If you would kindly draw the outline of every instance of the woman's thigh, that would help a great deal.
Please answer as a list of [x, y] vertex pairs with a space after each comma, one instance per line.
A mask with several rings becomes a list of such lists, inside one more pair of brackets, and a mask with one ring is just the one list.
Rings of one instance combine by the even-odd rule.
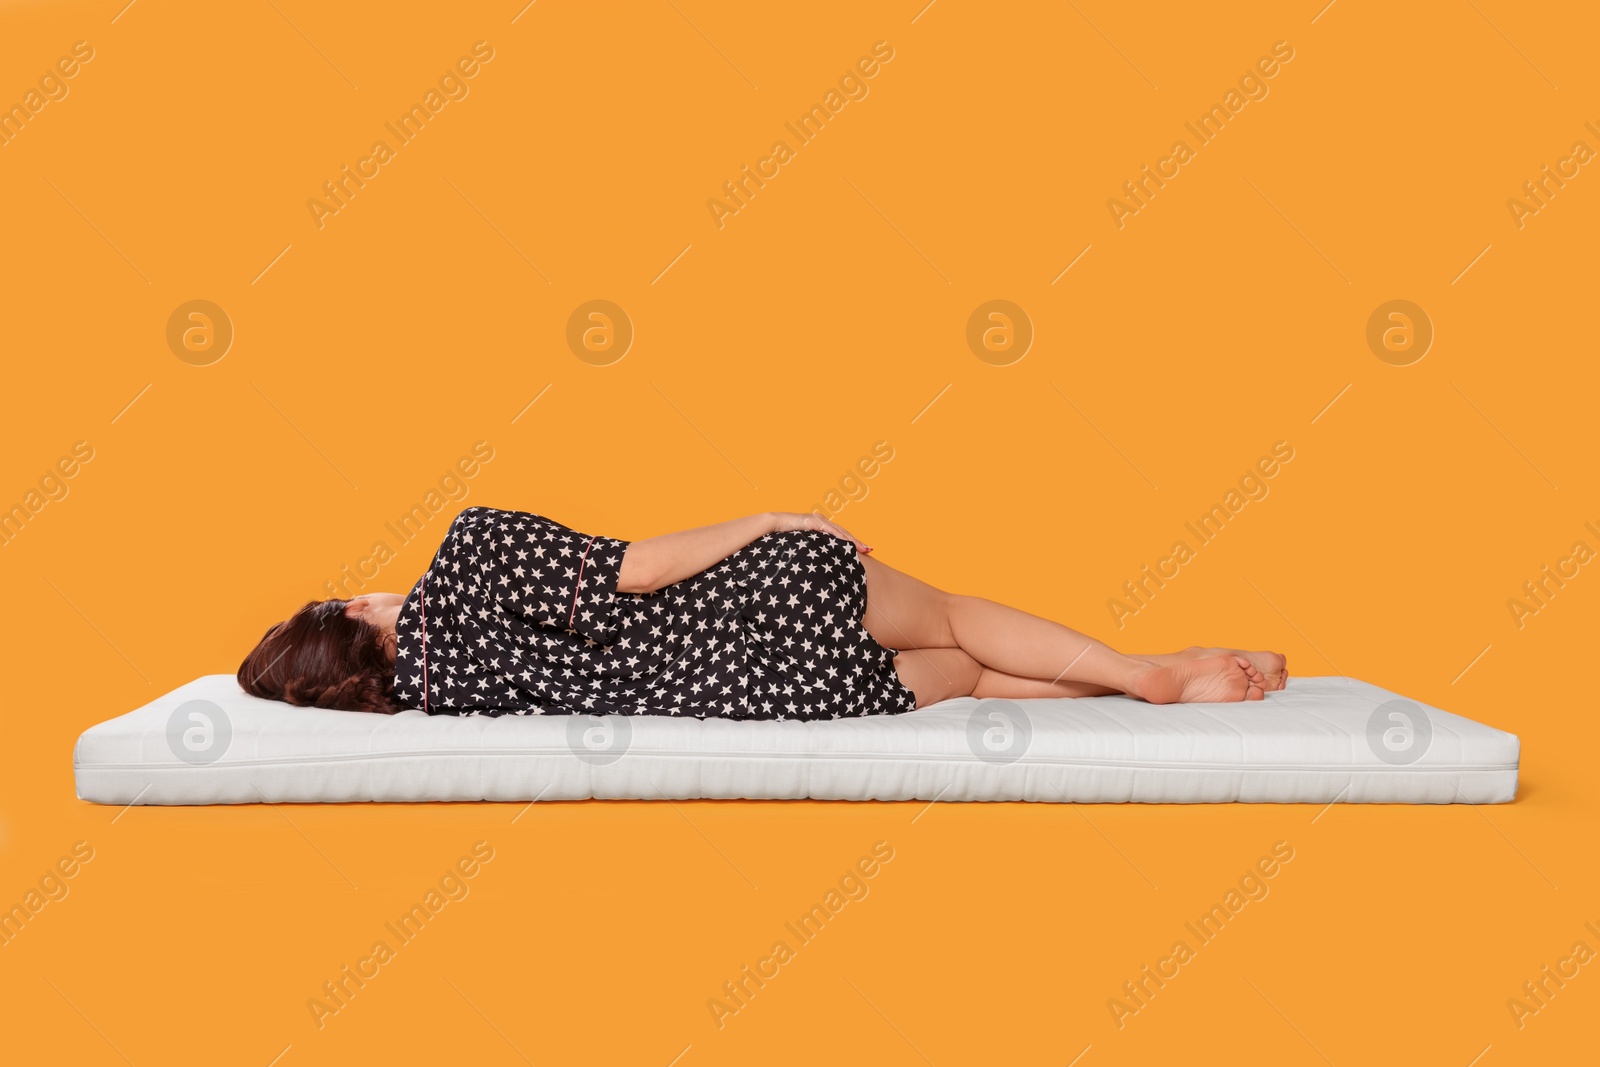
[[919, 709], [947, 699], [972, 695], [983, 672], [981, 665], [959, 649], [906, 649], [895, 656], [894, 668], [902, 684], [914, 694]]
[[861, 556], [866, 576], [867, 599], [863, 623], [869, 634], [880, 644], [895, 650], [916, 649], [945, 649], [958, 647], [948, 622], [949, 594], [867, 556]]

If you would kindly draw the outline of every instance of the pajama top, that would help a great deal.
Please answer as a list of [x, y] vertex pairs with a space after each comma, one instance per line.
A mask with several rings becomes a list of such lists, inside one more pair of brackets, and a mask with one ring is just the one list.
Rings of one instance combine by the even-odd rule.
[[649, 593], [618, 593], [616, 587], [626, 541], [576, 532], [551, 519], [524, 512], [472, 507], [453, 520], [432, 563], [407, 596], [397, 619], [395, 702], [435, 714], [644, 714], [742, 719], [810, 720], [914, 711], [915, 698], [894, 673], [893, 651], [877, 643], [864, 628], [865, 572], [853, 542], [819, 531], [768, 533], [700, 573]]

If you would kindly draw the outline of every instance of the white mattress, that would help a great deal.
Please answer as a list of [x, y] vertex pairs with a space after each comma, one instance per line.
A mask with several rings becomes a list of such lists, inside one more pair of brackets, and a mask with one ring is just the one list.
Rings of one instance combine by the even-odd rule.
[[645, 716], [431, 717], [417, 710], [391, 716], [293, 707], [243, 694], [230, 674], [199, 678], [137, 710], [85, 730], [73, 753], [78, 797], [96, 803], [190, 805], [264, 802], [378, 802], [700, 798], [1087, 802], [1502, 803], [1516, 795], [1519, 738], [1351, 678], [1298, 677], [1262, 702], [1154, 706], [1123, 697], [1005, 701], [958, 698], [908, 714], [813, 722], [748, 722]]

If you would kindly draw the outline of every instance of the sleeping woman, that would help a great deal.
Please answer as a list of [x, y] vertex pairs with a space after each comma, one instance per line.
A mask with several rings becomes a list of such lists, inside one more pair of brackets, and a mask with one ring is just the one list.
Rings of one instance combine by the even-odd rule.
[[236, 673], [244, 691], [295, 705], [389, 713], [412, 707], [434, 714], [653, 714], [704, 718], [809, 720], [907, 712], [950, 698], [1078, 697], [1122, 693], [1156, 704], [1256, 700], [1286, 684], [1286, 660], [1278, 653], [1195, 647], [1169, 654], [1126, 655], [1075, 630], [980, 597], [947, 593], [883, 564], [846, 530], [813, 514], [767, 513], [632, 542], [581, 533], [535, 514], [473, 506], [454, 519], [429, 567], [406, 594], [382, 593], [311, 602], [270, 628]]

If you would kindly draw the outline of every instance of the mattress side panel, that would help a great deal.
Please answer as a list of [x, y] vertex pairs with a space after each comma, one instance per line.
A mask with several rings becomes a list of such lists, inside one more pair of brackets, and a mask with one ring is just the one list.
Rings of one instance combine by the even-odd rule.
[[518, 802], [599, 799], [802, 799], [868, 801], [1026, 801], [1052, 803], [1328, 803], [1491, 804], [1515, 799], [1517, 771], [1496, 769], [1450, 771], [1198, 769], [1050, 764], [991, 765], [977, 762], [836, 760], [827, 758], [735, 761], [714, 758], [630, 757], [609, 766], [592, 766], [565, 756], [506, 756], [484, 754], [401, 756], [337, 763], [228, 767], [79, 768], [76, 783], [80, 799], [106, 805], [464, 801]]

